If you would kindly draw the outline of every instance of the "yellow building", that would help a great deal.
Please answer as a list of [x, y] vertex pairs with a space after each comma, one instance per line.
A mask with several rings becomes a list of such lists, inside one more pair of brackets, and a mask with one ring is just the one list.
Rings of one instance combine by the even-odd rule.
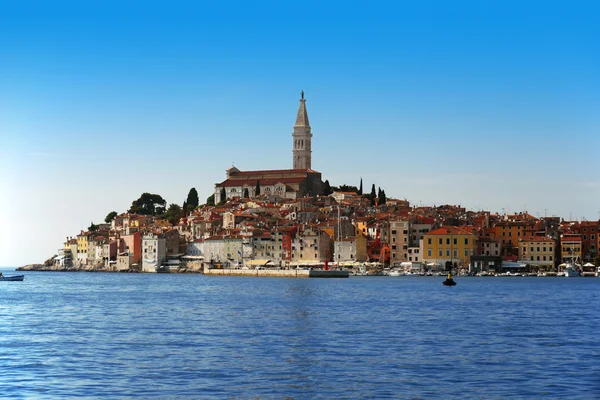
[[[85, 253], [87, 256], [88, 244], [88, 240], [89, 232], [81, 232], [77, 237], [77, 243], [78, 253], [80, 254]], [[88, 258], [86, 257], [88, 256], [84, 257], [82, 258]]]
[[519, 260], [527, 263], [531, 265], [537, 265], [538, 267], [547, 269], [553, 267], [555, 261], [554, 259], [555, 243], [554, 239], [542, 236], [538, 237], [533, 236], [525, 239], [519, 239]]
[[428, 263], [437, 263], [444, 266], [447, 261], [451, 262], [455, 265], [465, 267], [469, 265], [470, 261], [470, 257], [474, 254], [476, 247], [476, 239], [475, 235], [459, 227], [448, 226], [439, 228], [427, 233], [423, 237], [423, 260]]
[[561, 257], [563, 262], [571, 261], [575, 261], [580, 262], [582, 258], [582, 238], [579, 236], [571, 236], [563, 235], [561, 238]]
[[366, 236], [367, 234], [367, 224], [368, 218], [364, 217], [357, 217], [353, 222], [354, 225], [356, 229], [356, 235], [361, 235]]

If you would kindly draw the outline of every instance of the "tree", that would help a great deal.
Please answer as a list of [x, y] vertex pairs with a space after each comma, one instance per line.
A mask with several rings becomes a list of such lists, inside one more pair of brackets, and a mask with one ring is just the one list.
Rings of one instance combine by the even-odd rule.
[[215, 194], [213, 193], [208, 197], [206, 201], [206, 205], [210, 206], [214, 206], [215, 204]]
[[248, 188], [245, 188], [243, 193], [243, 197], [245, 198], [249, 198], [250, 197], [249, 194]]
[[358, 193], [358, 188], [357, 188], [354, 186], [352, 186], [344, 184], [345, 185], [340, 185], [338, 189], [341, 191], [346, 192], [353, 192]]
[[106, 217], [104, 221], [107, 223], [109, 223], [117, 216], [117, 212], [115, 211], [111, 211]]
[[224, 204], [226, 201], [226, 192], [224, 187], [222, 187], [220, 191], [220, 200], [219, 204]]
[[199, 199], [197, 191], [195, 188], [191, 188], [188, 194], [186, 201], [187, 206], [191, 212], [193, 210], [199, 205]]
[[144, 215], [150, 215], [154, 216], [164, 214], [166, 210], [166, 202], [160, 195], [156, 194], [152, 194], [145, 192], [140, 197], [140, 198], [132, 202], [132, 204], [128, 212], [133, 213]]
[[378, 188], [378, 205], [382, 205], [386, 203], [387, 199], [386, 198], [385, 191]]
[[385, 190], [382, 190], [381, 193], [381, 195], [379, 199], [379, 204], [381, 205], [386, 204], [387, 200], [386, 193], [385, 195]]
[[370, 205], [373, 206], [375, 203], [376, 194], [375, 190], [375, 186], [373, 183], [372, 186], [370, 197], [369, 196], [370, 201]]
[[99, 226], [95, 224], [92, 221], [91, 224], [88, 228], [88, 231], [93, 232], [97, 231], [99, 228]]
[[360, 185], [358, 191], [358, 195], [361, 196], [362, 196], [363, 192], [363, 183], [362, 176], [360, 180]]
[[170, 203], [168, 210], [162, 215], [161, 216], [162, 219], [167, 219], [172, 225], [176, 225], [181, 217], [182, 213], [182, 208], [178, 205], [174, 203], [172, 203], [171, 205]]
[[327, 179], [324, 183], [323, 192], [323, 194], [327, 196], [331, 194], [332, 193], [332, 189], [328, 180]]
[[259, 196], [261, 192], [260, 183], [259, 179], [258, 181], [257, 179], [255, 190], [255, 196]]

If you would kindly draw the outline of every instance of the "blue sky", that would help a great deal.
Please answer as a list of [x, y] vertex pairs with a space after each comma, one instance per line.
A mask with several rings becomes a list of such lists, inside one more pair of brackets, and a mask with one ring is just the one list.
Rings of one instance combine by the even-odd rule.
[[376, 184], [393, 197], [406, 198], [414, 204], [461, 204], [471, 208], [515, 212], [526, 209], [533, 214], [598, 219], [600, 208], [600, 182], [598, 160], [600, 117], [600, 29], [598, 23], [600, 7], [592, 2], [440, 2], [192, 2], [188, 3], [110, 2], [21, 2], [0, 7], [0, 266], [42, 261], [60, 247], [66, 236], [72, 236], [112, 210], [122, 212], [144, 191], [161, 194], [167, 201], [181, 204], [192, 186], [205, 199], [233, 161], [239, 169], [291, 168], [291, 134], [301, 89], [305, 91], [313, 133], [313, 167], [333, 184]]

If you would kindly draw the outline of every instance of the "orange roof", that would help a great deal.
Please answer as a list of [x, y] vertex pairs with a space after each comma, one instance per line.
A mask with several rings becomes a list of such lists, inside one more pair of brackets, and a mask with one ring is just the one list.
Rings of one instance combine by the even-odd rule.
[[304, 173], [318, 173], [320, 172], [310, 169], [282, 169], [280, 170], [265, 170], [243, 171], [231, 171], [230, 176], [236, 176], [234, 177], [242, 176], [246, 176], [260, 174], [281, 174]]
[[453, 226], [446, 226], [431, 231], [427, 234], [430, 235], [473, 235], [472, 233], [462, 228]]

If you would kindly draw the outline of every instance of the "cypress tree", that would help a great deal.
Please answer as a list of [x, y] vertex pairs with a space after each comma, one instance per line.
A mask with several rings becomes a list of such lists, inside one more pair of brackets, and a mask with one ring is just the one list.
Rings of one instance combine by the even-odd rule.
[[363, 192], [363, 181], [361, 176], [359, 189], [358, 191], [358, 195], [361, 196], [362, 196]]

